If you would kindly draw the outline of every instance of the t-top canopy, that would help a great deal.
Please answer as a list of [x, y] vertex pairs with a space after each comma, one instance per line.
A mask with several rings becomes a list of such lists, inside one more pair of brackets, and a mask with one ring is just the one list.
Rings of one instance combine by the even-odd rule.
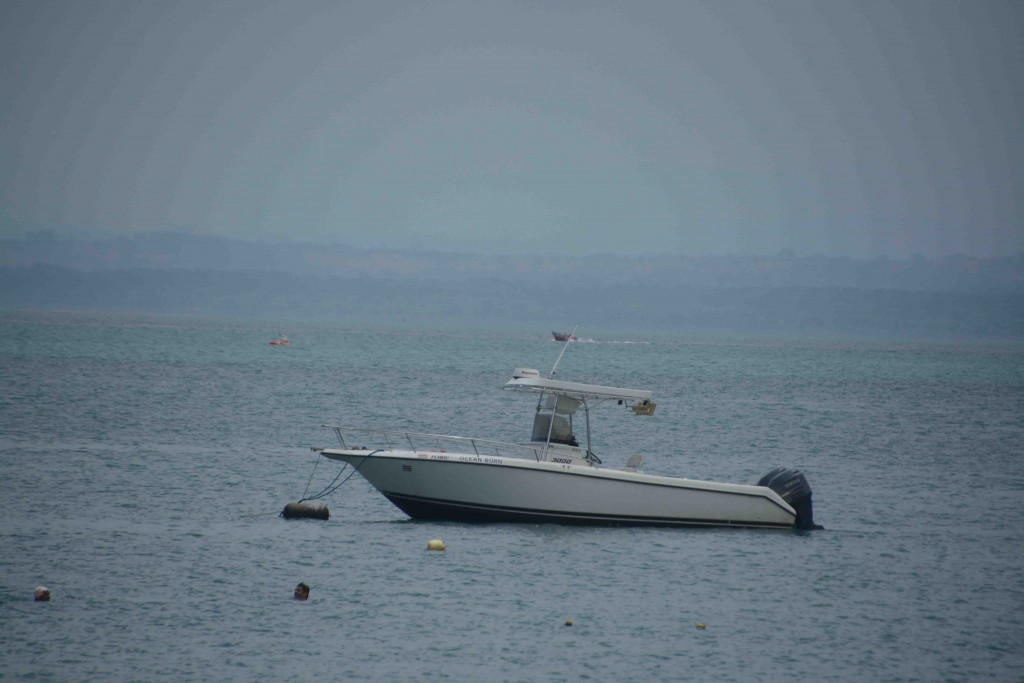
[[571, 397], [578, 400], [617, 400], [629, 403], [645, 404], [650, 402], [651, 396], [651, 391], [620, 388], [550, 379], [537, 376], [520, 376], [524, 374], [517, 370], [516, 375], [503, 386], [508, 389], [538, 393], [544, 392]]

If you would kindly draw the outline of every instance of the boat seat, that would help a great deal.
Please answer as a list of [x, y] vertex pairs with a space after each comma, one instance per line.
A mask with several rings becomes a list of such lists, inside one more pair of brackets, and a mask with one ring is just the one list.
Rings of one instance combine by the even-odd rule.
[[643, 462], [643, 455], [638, 453], [631, 455], [626, 464], [625, 469], [631, 471], [637, 471], [641, 467]]

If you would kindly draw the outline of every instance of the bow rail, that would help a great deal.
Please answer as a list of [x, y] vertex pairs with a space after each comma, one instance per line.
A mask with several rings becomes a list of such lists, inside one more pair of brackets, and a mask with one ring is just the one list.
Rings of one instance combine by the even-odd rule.
[[334, 425], [321, 425], [333, 430], [343, 449], [352, 450], [366, 448], [369, 443], [374, 449], [381, 445], [385, 446], [384, 450], [393, 450], [397, 447], [403, 448], [407, 445], [411, 451], [418, 452], [431, 451], [473, 453], [479, 456], [493, 456], [526, 459], [533, 459], [539, 462], [545, 460], [545, 454], [549, 449], [548, 444], [524, 445], [484, 439], [415, 432], [386, 430]]

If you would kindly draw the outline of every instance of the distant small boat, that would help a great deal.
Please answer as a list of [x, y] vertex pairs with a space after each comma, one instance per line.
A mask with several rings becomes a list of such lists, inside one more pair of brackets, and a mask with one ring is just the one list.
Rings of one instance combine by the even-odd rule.
[[291, 343], [286, 336], [281, 336], [280, 338], [274, 339], [269, 342], [270, 345], [288, 345]]
[[552, 332], [555, 341], [563, 342], [570, 341], [576, 341], [577, 337], [572, 333], [556, 332]]

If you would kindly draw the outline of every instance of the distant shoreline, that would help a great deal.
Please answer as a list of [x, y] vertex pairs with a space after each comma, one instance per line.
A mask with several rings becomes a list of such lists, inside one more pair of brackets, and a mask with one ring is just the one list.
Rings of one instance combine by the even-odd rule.
[[494, 278], [455, 282], [384, 277], [318, 276], [303, 277], [274, 272], [153, 269], [81, 271], [57, 266], [35, 266], [26, 268], [0, 268], [0, 308], [19, 310], [99, 312], [224, 317], [239, 319], [354, 323], [371, 325], [469, 327], [509, 330], [537, 329], [544, 332], [567, 321], [587, 320], [588, 337], [600, 330], [691, 335], [891, 339], [1024, 340], [1024, 292], [871, 290], [842, 287], [713, 287], [580, 284], [564, 283], [553, 289], [550, 283], [525, 281], [514, 285]]

